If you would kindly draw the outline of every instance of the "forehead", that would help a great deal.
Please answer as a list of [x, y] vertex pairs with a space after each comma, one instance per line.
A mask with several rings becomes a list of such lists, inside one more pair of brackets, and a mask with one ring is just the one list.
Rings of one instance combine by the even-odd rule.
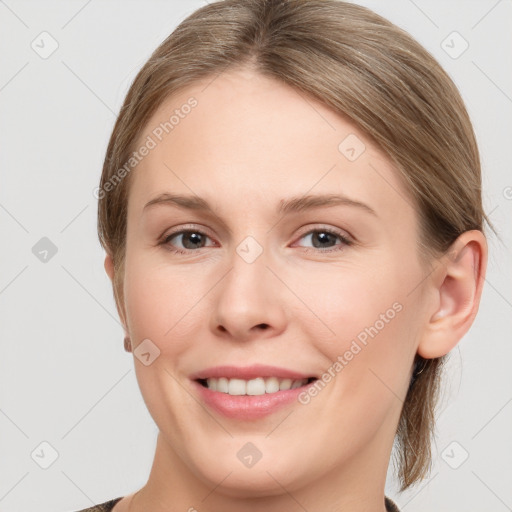
[[136, 166], [130, 192], [129, 209], [139, 212], [150, 199], [163, 192], [195, 194], [203, 197], [219, 211], [230, 208], [243, 211], [250, 206], [259, 209], [268, 206], [273, 209], [276, 202], [286, 197], [309, 193], [343, 193], [369, 203], [384, 214], [394, 211], [397, 215], [412, 214], [414, 210], [397, 172], [387, 157], [347, 117], [333, 111], [320, 102], [281, 82], [246, 69], [228, 71], [194, 84], [168, 98], [155, 113], [145, 127], [136, 147], [151, 140], [152, 147]]

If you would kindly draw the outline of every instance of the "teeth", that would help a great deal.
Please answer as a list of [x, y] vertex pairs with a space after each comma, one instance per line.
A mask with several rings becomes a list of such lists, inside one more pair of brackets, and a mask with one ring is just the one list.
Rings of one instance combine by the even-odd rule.
[[231, 395], [245, 395], [246, 393], [246, 383], [244, 380], [238, 379], [229, 379], [228, 388], [228, 393]]
[[292, 380], [290, 379], [283, 379], [280, 383], [279, 388], [280, 386], [280, 390], [286, 390], [290, 389], [292, 384]]
[[262, 395], [266, 393], [266, 389], [265, 380], [262, 378], [255, 378], [257, 379], [249, 380], [246, 384], [246, 395]]
[[280, 384], [278, 379], [274, 377], [270, 377], [265, 379], [265, 389], [266, 393], [272, 393], [276, 392], [280, 390]]
[[212, 390], [215, 391], [217, 391], [218, 381], [218, 379], [210, 378], [208, 378], [207, 381], [207, 387]]
[[255, 396], [274, 393], [283, 390], [295, 389], [308, 383], [308, 379], [300, 379], [296, 380], [288, 379], [279, 379], [275, 377], [263, 378], [257, 378], [246, 381], [246, 380], [235, 378], [231, 379], [223, 378], [209, 378], [206, 380], [207, 386], [210, 390], [225, 393], [236, 396], [245, 395]]
[[215, 380], [217, 380], [217, 385], [216, 390], [220, 392], [227, 393], [228, 393], [229, 386], [228, 383], [228, 379], [226, 378], [220, 378]]

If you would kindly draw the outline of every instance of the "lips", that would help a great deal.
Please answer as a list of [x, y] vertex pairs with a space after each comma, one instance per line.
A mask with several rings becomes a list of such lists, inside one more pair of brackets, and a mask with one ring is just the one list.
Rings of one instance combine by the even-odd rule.
[[208, 368], [190, 375], [191, 379], [196, 380], [212, 378], [219, 378], [223, 377], [229, 379], [235, 378], [245, 380], [249, 380], [257, 378], [275, 377], [279, 379], [288, 379], [297, 380], [313, 378], [317, 378], [317, 375], [308, 374], [289, 369], [273, 366], [257, 364], [245, 367], [237, 366], [231, 366], [227, 365]]
[[212, 367], [190, 375], [195, 389], [204, 403], [215, 411], [227, 417], [242, 420], [253, 420], [264, 417], [273, 413], [284, 406], [298, 403], [297, 396], [318, 379], [316, 376], [309, 375], [293, 370], [273, 366], [259, 365], [253, 365], [248, 367], [224, 366]]

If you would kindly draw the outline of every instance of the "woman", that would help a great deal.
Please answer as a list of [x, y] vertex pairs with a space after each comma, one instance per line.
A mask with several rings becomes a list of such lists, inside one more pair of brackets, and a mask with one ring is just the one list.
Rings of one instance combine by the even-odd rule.
[[205, 5], [183, 21], [146, 62], [131, 86], [110, 139], [99, 189], [98, 229], [117, 306], [125, 331], [125, 349], [133, 352], [137, 378], [144, 400], [159, 429], [155, 457], [147, 484], [138, 491], [88, 509], [120, 512], [305, 510], [390, 511], [399, 509], [384, 494], [386, 473], [396, 439], [396, 464], [403, 491], [428, 475], [435, 406], [443, 360], [471, 326], [478, 309], [487, 262], [478, 149], [469, 117], [456, 87], [432, 56], [405, 32], [366, 8], [335, 0], [282, 1], [228, 0]]

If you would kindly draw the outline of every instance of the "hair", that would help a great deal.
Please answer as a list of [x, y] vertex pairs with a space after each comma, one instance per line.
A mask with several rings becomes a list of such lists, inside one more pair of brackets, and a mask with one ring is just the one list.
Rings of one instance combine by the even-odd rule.
[[[101, 245], [114, 260], [114, 295], [117, 307], [122, 304], [127, 220], [127, 207], [131, 173], [110, 190], [106, 186], [127, 162], [151, 116], [168, 97], [192, 84], [230, 69], [247, 66], [261, 74], [280, 81], [317, 100], [336, 112], [346, 116], [386, 154], [394, 165], [418, 214], [420, 229], [418, 244], [420, 256], [429, 258], [444, 254], [459, 235], [468, 230], [482, 230], [487, 218], [482, 208], [480, 158], [471, 122], [457, 87], [431, 54], [403, 30], [367, 8], [338, 0], [221, 0], [194, 11], [161, 43], [135, 77], [119, 113], [107, 149], [99, 188], [110, 192], [99, 194], [98, 215], [98, 233]], [[431, 469], [431, 445], [435, 424], [435, 412], [444, 358], [424, 359], [417, 355], [409, 388], [403, 406], [395, 438], [395, 459], [402, 491], [424, 478]]]

